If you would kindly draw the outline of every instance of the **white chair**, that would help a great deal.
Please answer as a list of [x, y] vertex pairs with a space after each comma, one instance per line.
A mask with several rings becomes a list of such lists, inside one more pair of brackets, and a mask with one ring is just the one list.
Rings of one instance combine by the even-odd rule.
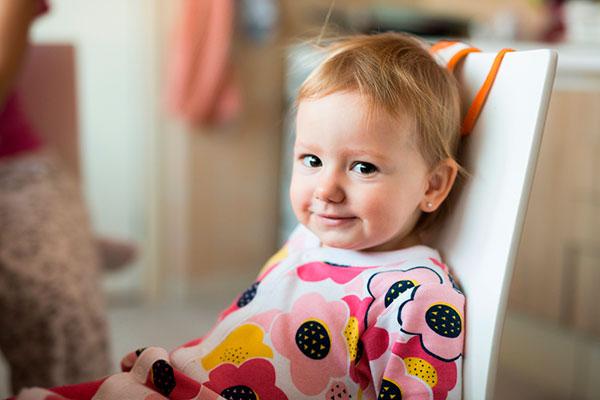
[[[532, 50], [506, 53], [489, 95], [473, 131], [464, 142], [463, 165], [471, 175], [468, 179], [453, 210], [434, 243], [458, 279], [466, 296], [466, 347], [464, 351], [463, 400], [479, 400], [492, 398], [501, 335], [514, 262], [519, 242], [555, 73], [557, 53], [551, 50]], [[495, 53], [472, 53], [467, 56], [456, 75], [461, 83], [463, 102], [469, 104], [482, 84], [495, 57]]]

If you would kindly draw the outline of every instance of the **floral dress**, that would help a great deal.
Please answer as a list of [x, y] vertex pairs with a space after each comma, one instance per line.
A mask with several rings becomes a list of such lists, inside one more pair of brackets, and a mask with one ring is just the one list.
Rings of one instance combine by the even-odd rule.
[[[459, 399], [461, 395], [461, 372], [464, 337], [464, 296], [457, 287], [437, 251], [425, 246], [417, 246], [390, 252], [365, 252], [321, 247], [316, 236], [299, 225], [284, 248], [269, 260], [254, 283], [233, 301], [207, 335], [183, 345], [169, 354], [160, 348], [141, 349], [122, 360], [125, 372], [88, 385], [88, 398], [193, 399], [336, 399]], [[67, 390], [54, 390], [66, 398], [72, 398]]]

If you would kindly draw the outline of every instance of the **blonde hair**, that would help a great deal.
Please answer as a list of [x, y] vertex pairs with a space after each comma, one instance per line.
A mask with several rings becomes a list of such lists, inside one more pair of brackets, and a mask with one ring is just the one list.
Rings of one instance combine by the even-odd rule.
[[[326, 54], [324, 59], [302, 84], [296, 101], [320, 98], [339, 91], [357, 91], [367, 99], [371, 111], [381, 109], [396, 118], [403, 116], [413, 118], [416, 129], [416, 146], [431, 169], [441, 161], [450, 158], [456, 160], [458, 147], [460, 140], [460, 99], [458, 85], [452, 74], [445, 68], [438, 64], [428, 51], [428, 44], [411, 35], [400, 33], [383, 33], [372, 35], [358, 35], [340, 39], [324, 47]], [[432, 225], [446, 205], [434, 212], [423, 214], [415, 229], [422, 230]]]

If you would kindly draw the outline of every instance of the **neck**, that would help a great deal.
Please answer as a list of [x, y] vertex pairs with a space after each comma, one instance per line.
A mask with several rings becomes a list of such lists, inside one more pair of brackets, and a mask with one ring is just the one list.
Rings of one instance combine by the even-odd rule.
[[409, 234], [400, 238], [400, 239], [384, 243], [385, 244], [362, 250], [367, 252], [380, 251], [391, 251], [404, 249], [406, 248], [423, 244], [423, 243], [419, 234], [413, 231]]

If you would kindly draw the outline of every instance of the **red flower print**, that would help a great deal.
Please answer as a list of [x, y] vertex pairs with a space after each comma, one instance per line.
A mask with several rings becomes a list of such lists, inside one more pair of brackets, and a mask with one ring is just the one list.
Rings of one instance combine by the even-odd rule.
[[262, 399], [287, 400], [285, 393], [275, 385], [275, 370], [272, 364], [268, 361], [264, 359], [251, 359], [238, 366], [231, 364], [223, 364], [211, 371], [209, 375], [209, 381], [205, 382], [203, 385], [219, 394], [226, 399]]
[[297, 274], [300, 279], [309, 282], [319, 282], [330, 278], [334, 283], [343, 284], [348, 283], [365, 270], [376, 267], [350, 267], [321, 262], [312, 262], [303, 265], [297, 268]]

